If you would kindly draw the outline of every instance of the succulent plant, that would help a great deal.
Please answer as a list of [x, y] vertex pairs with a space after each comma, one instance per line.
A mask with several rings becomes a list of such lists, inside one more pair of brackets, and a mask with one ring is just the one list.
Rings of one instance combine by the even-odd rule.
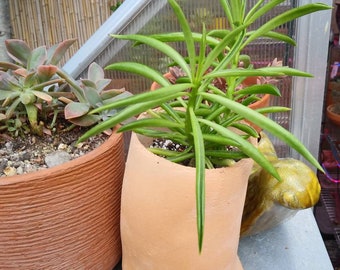
[[[68, 39], [47, 49], [45, 45], [32, 50], [23, 40], [11, 39], [5, 41], [6, 48], [9, 55], [14, 62], [0, 62], [0, 101], [2, 101], [0, 108], [0, 129], [19, 134], [19, 132], [31, 132], [40, 136], [46, 133], [51, 133], [59, 116], [65, 118], [75, 125], [84, 126], [90, 126], [102, 120], [116, 112], [116, 110], [106, 111], [96, 115], [88, 115], [89, 111], [105, 104], [110, 101], [124, 97], [131, 94], [121, 89], [104, 90], [111, 83], [111, 79], [105, 79], [103, 69], [96, 63], [91, 64], [88, 71], [88, 78], [76, 81], [58, 66], [58, 64], [72, 44], [77, 40], [75, 39]], [[49, 125], [45, 122], [52, 119]]]

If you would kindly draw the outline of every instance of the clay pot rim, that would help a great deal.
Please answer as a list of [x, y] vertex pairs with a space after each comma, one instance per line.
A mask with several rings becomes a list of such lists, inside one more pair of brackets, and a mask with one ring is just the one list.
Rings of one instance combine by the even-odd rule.
[[[145, 136], [134, 132], [132, 132], [132, 135], [135, 136], [140, 145], [146, 153], [144, 154], [148, 155], [150, 159], [156, 159], [160, 161], [162, 163], [169, 163], [173, 164], [171, 165], [174, 169], [179, 168], [177, 169], [192, 171], [196, 170], [196, 168], [194, 167], [187, 166], [177, 163], [171, 161], [157, 155], [149, 151], [147, 148], [151, 143], [154, 138]], [[235, 162], [232, 167], [239, 167], [250, 162], [254, 162], [253, 159], [248, 157], [249, 158], [243, 158], [238, 161]], [[217, 172], [219, 171], [223, 172], [229, 166], [224, 166], [226, 167], [222, 167], [210, 169], [205, 169], [207, 173], [208, 172], [210, 171]], [[256, 138], [250, 138], [250, 142], [254, 145], [257, 145], [257, 141]]]
[[336, 116], [340, 118], [340, 114], [334, 113], [332, 110], [332, 109], [335, 105], [336, 104], [331, 104], [327, 106], [327, 111], [332, 115]]
[[25, 174], [19, 175], [0, 177], [0, 186], [10, 185], [16, 183], [33, 181], [43, 178], [44, 176], [47, 177], [59, 171], [63, 166], [63, 170], [66, 171], [70, 169], [79, 165], [80, 164], [87, 163], [96, 158], [102, 153], [108, 152], [112, 145], [119, 137], [123, 136], [122, 133], [117, 133], [118, 127], [115, 127], [112, 134], [108, 138], [107, 140], [103, 142], [100, 146], [88, 153], [84, 155], [77, 158], [56, 166]]

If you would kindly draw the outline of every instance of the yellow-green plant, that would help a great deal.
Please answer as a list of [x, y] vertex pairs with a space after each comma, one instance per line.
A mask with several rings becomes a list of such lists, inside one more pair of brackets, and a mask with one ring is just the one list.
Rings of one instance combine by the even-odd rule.
[[[229, 161], [249, 157], [279, 180], [279, 175], [272, 165], [255, 146], [248, 142], [249, 137], [258, 137], [258, 133], [251, 127], [241, 122], [245, 118], [280, 139], [296, 150], [318, 169], [323, 170], [318, 162], [300, 141], [284, 128], [262, 114], [290, 110], [283, 107], [271, 107], [253, 110], [238, 101], [241, 95], [251, 95], [268, 93], [279, 96], [278, 89], [272, 84], [257, 85], [236, 91], [245, 77], [254, 76], [272, 77], [279, 76], [299, 76], [310, 77], [312, 75], [289, 67], [239, 68], [241, 51], [250, 43], [263, 36], [270, 37], [294, 44], [294, 40], [287, 36], [272, 31], [279, 26], [307, 14], [331, 8], [321, 3], [309, 4], [294, 8], [276, 16], [254, 30], [249, 30], [254, 23], [285, 0], [264, 1], [260, 0], [246, 13], [248, 0], [219, 0], [229, 22], [231, 29], [206, 31], [204, 25], [201, 33], [191, 32], [190, 25], [178, 3], [174, 0], [168, 0], [181, 26], [181, 32], [152, 35], [112, 35], [113, 38], [122, 39], [145, 44], [159, 51], [171, 59], [176, 66], [180, 67], [186, 76], [171, 84], [160, 72], [140, 63], [128, 62], [110, 64], [107, 69], [136, 73], [159, 83], [162, 87], [155, 91], [142, 93], [101, 107], [92, 111], [94, 113], [114, 108], [127, 107], [119, 113], [96, 126], [82, 136], [80, 141], [143, 112], [149, 112], [150, 117], [133, 121], [120, 128], [120, 131], [132, 131], [156, 138], [166, 138], [185, 146], [185, 150], [180, 152], [156, 149], [151, 150], [174, 162], [182, 162], [186, 160], [193, 160], [196, 171], [197, 223], [199, 251], [203, 242], [205, 203], [205, 169], [233, 163]], [[226, 91], [222, 91], [212, 85], [213, 79], [224, 77], [228, 85]], [[188, 55], [183, 55], [171, 46], [171, 42], [184, 42]], [[241, 130], [243, 135], [230, 129], [231, 127]], [[227, 146], [231, 146], [238, 150], [228, 151]], [[160, 106], [162, 110], [153, 111], [153, 109]], [[155, 127], [167, 128], [159, 131]]]

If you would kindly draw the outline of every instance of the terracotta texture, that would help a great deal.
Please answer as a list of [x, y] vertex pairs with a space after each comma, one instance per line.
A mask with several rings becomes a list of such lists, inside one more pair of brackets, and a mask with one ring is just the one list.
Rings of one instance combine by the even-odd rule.
[[23, 269], [27, 270], [48, 269], [91, 269], [112, 270], [121, 258], [121, 248], [119, 227], [121, 186], [124, 170], [124, 163], [123, 138], [122, 134], [114, 134], [100, 147], [86, 155], [56, 167], [25, 175], [0, 178], [0, 269]]
[[334, 104], [327, 106], [327, 113], [326, 111], [327, 116], [334, 124], [339, 125], [340, 125], [340, 115], [333, 112], [335, 104], [334, 106]]
[[134, 134], [132, 135], [123, 183], [121, 215], [121, 230], [123, 254], [122, 266], [124, 270], [154, 270], [165, 269], [198, 270], [215, 269], [232, 270], [243, 269], [237, 255], [241, 219], [248, 179], [253, 163], [252, 159], [245, 159], [239, 162], [234, 167], [206, 170], [206, 196], [205, 229], [202, 254], [198, 253], [198, 245], [196, 223], [195, 174], [195, 168], [182, 166], [168, 161], [149, 152], [143, 145], [150, 146], [150, 139]]

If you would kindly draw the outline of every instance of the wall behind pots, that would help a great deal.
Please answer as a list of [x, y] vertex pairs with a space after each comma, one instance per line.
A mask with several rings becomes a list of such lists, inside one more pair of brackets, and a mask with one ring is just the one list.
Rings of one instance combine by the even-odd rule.
[[110, 7], [114, 6], [119, 2], [124, 2], [124, 0], [98, 0], [94, 1], [82, 0], [73, 1], [63, 0], [58, 1], [48, 0], [42, 0], [38, 1], [34, 0], [10, 0], [9, 3], [12, 32], [12, 37], [25, 40], [32, 48], [43, 45], [50, 46], [69, 38], [78, 38], [78, 42], [67, 52], [65, 60], [69, 59], [106, 20], [112, 13]]

